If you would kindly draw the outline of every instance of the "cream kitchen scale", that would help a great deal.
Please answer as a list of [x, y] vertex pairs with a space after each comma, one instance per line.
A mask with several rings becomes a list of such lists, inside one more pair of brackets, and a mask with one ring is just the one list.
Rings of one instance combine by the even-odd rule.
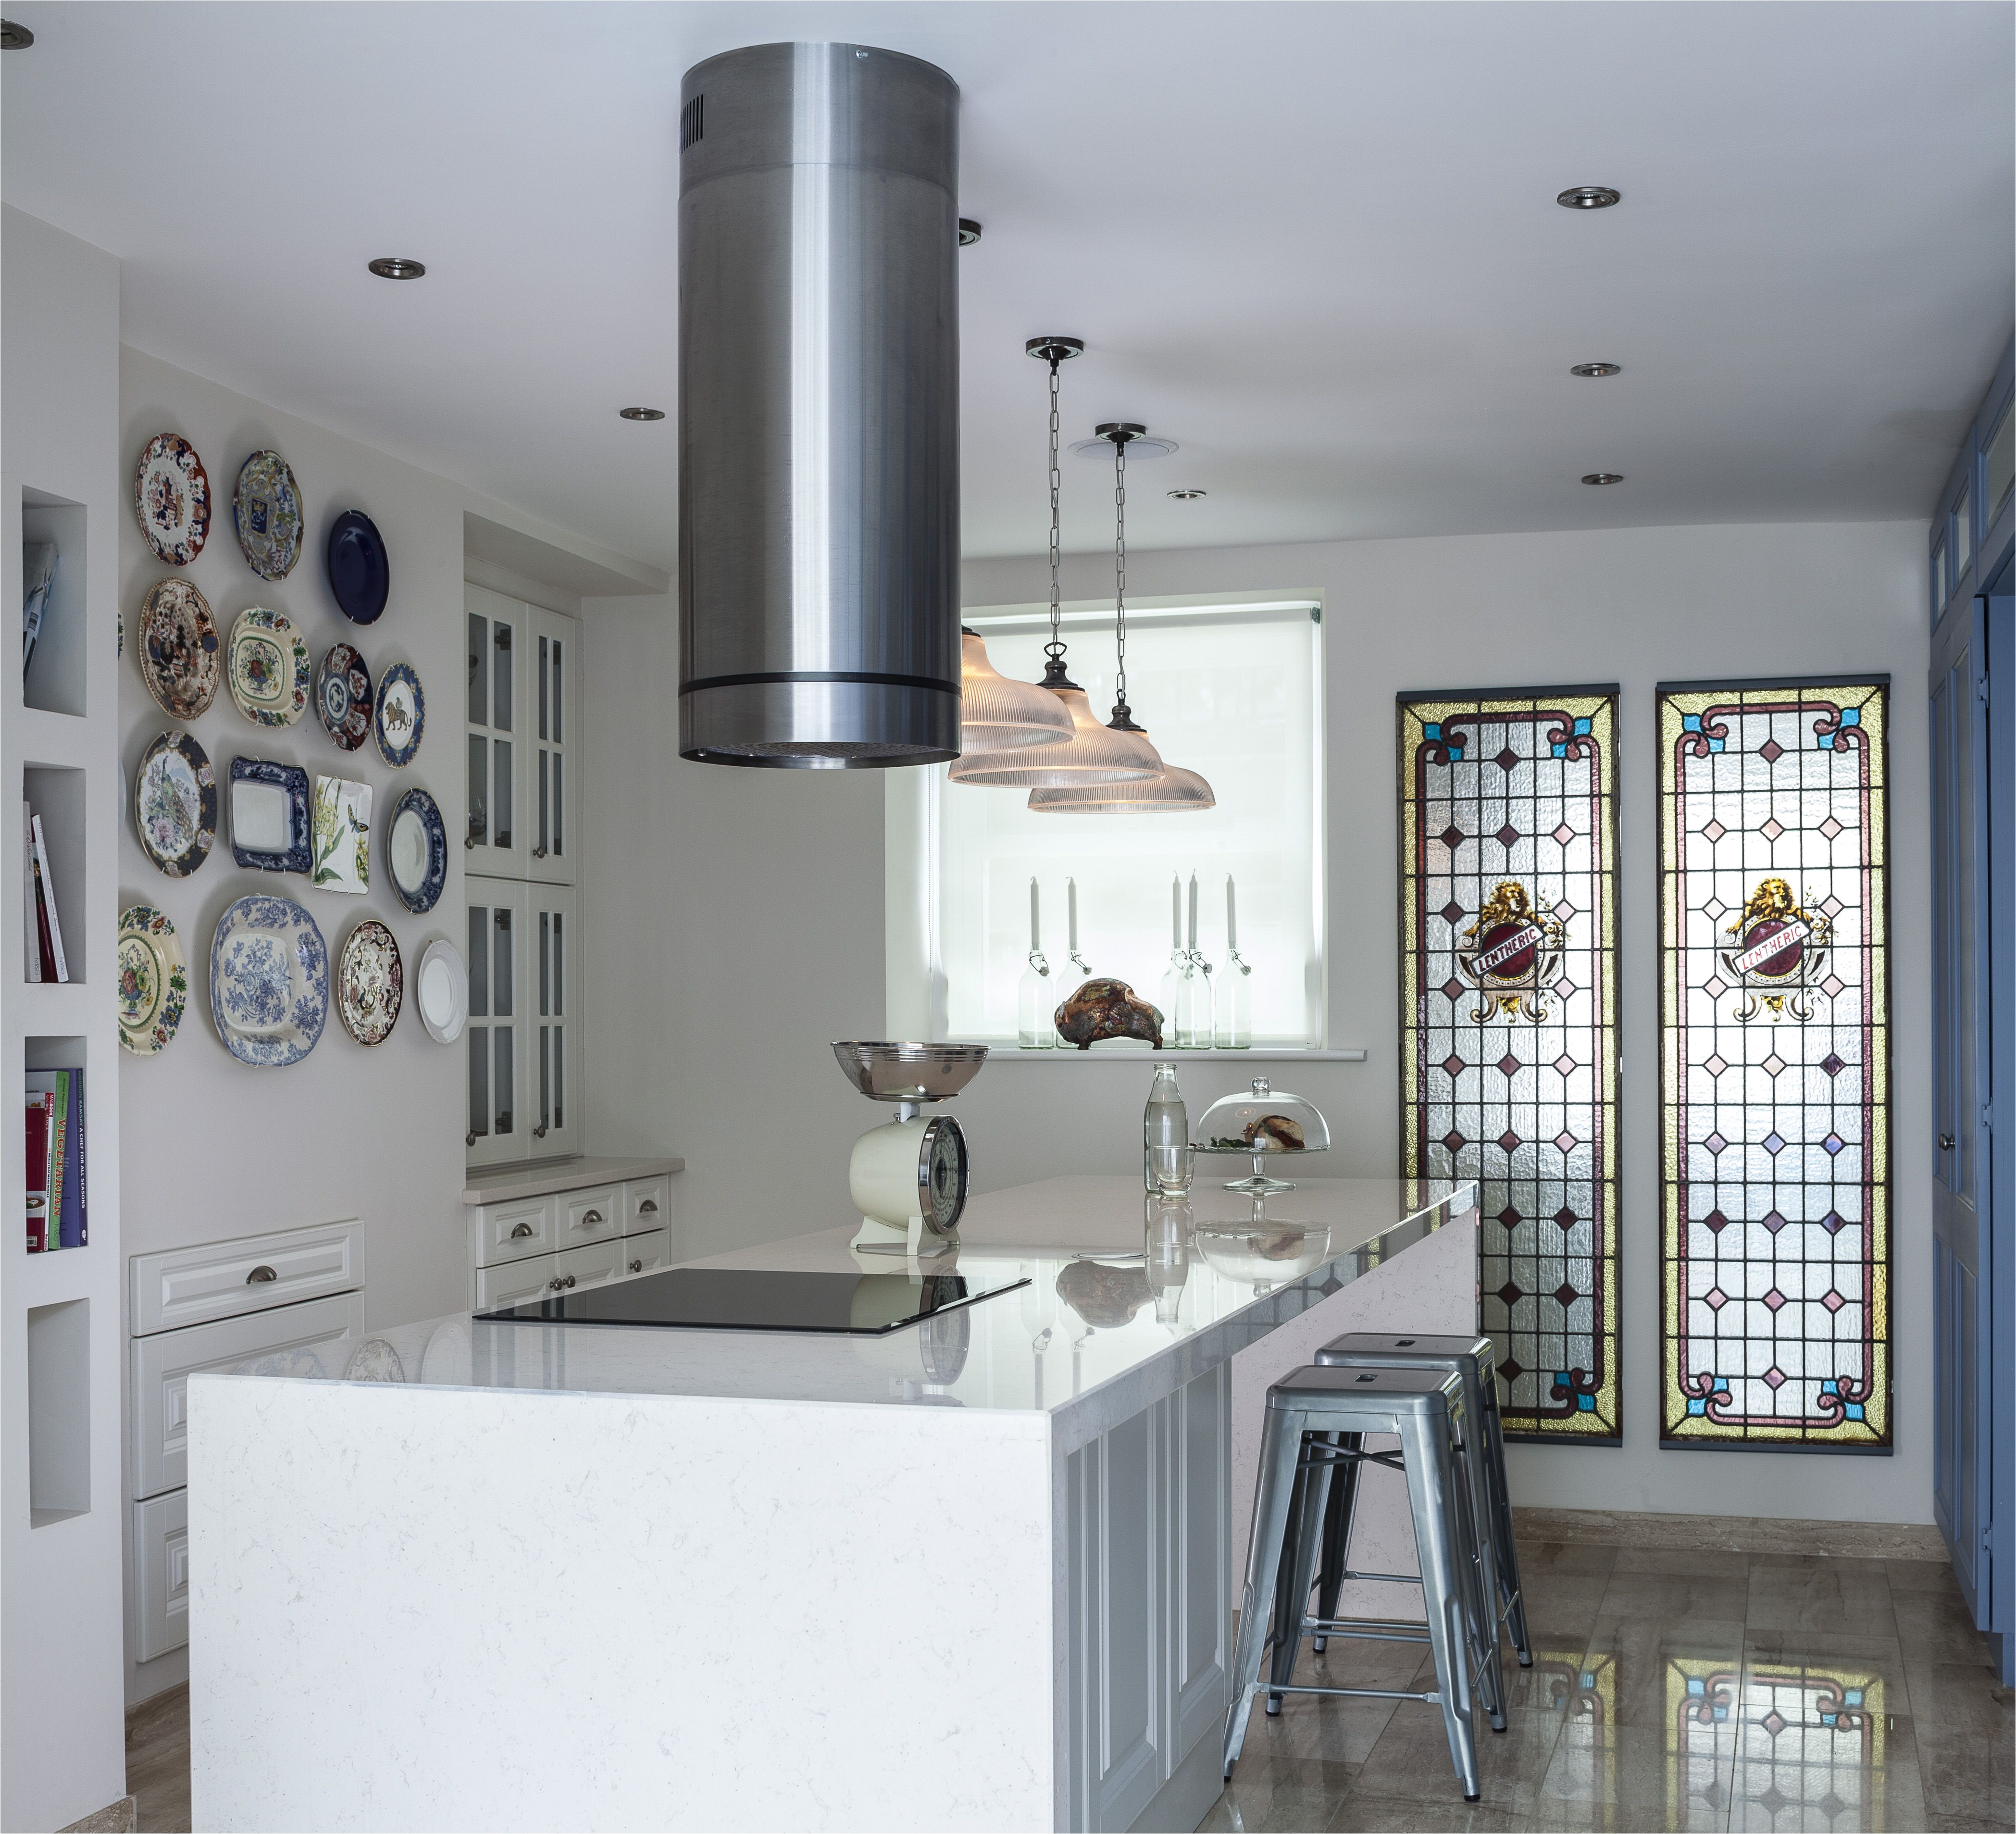
[[986, 1059], [985, 1046], [845, 1040], [833, 1043], [835, 1057], [855, 1087], [872, 1100], [897, 1104], [897, 1119], [863, 1133], [853, 1148], [849, 1169], [851, 1195], [863, 1220], [851, 1245], [856, 1251], [929, 1257], [957, 1246], [956, 1227], [967, 1195], [970, 1166], [967, 1142], [958, 1122], [949, 1115], [924, 1116], [923, 1108], [951, 1098], [971, 1080]]

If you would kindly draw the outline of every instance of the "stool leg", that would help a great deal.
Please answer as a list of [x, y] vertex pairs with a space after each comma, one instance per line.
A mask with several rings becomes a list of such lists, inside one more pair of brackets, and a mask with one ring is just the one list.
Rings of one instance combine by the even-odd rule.
[[[1328, 1504], [1323, 1520], [1320, 1581], [1317, 1588], [1316, 1617], [1327, 1620], [1337, 1617], [1341, 1586], [1347, 1566], [1352, 1529], [1354, 1522], [1360, 1467], [1355, 1459], [1333, 1471]], [[1348, 1450], [1362, 1451], [1365, 1436], [1361, 1433], [1344, 1433], [1334, 1436], [1337, 1443]], [[1319, 1633], [1314, 1639], [1314, 1648], [1319, 1653], [1327, 1647], [1327, 1638]]]
[[[1307, 1616], [1318, 1548], [1334, 1478], [1333, 1465], [1319, 1456], [1306, 1463], [1300, 1475], [1299, 1499], [1283, 1548], [1275, 1609], [1275, 1638], [1270, 1678], [1276, 1687], [1291, 1683]], [[1270, 1692], [1266, 1709], [1270, 1715], [1280, 1712], [1280, 1695]], [[1305, 1443], [1327, 1443], [1331, 1436], [1311, 1435]]]
[[[1297, 1468], [1275, 1576], [1275, 1588], [1269, 1630], [1269, 1679], [1275, 1685], [1291, 1680], [1299, 1629], [1299, 1616], [1294, 1609], [1294, 1573], [1298, 1548], [1310, 1508], [1307, 1447], [1316, 1436], [1305, 1433], [1301, 1439]], [[1282, 1705], [1281, 1695], [1270, 1689], [1265, 1696], [1265, 1711], [1269, 1717], [1278, 1715]]]
[[1471, 1702], [1470, 1666], [1463, 1591], [1466, 1562], [1458, 1544], [1456, 1479], [1446, 1421], [1409, 1420], [1405, 1424], [1404, 1454], [1427, 1623], [1440, 1699], [1452, 1757], [1466, 1800], [1476, 1801], [1481, 1793]]
[[1453, 1459], [1452, 1497], [1457, 1519], [1457, 1546], [1467, 1618], [1472, 1628], [1476, 1682], [1494, 1732], [1507, 1730], [1503, 1678], [1497, 1641], [1496, 1584], [1491, 1554], [1488, 1515], [1478, 1508], [1478, 1494], [1484, 1488], [1478, 1436], [1471, 1419], [1465, 1419], [1462, 1451]]
[[1229, 1778], [1243, 1747], [1253, 1693], [1257, 1686], [1271, 1625], [1277, 1574], [1294, 1490], [1304, 1415], [1269, 1407], [1266, 1413], [1235, 1656], [1224, 1751], [1223, 1774]]
[[1502, 1424], [1497, 1396], [1497, 1377], [1494, 1370], [1485, 1383], [1485, 1419], [1490, 1510], [1489, 1525], [1500, 1596], [1493, 1609], [1509, 1607], [1507, 1620], [1521, 1667], [1531, 1667], [1534, 1659], [1517, 1562], [1507, 1480]]

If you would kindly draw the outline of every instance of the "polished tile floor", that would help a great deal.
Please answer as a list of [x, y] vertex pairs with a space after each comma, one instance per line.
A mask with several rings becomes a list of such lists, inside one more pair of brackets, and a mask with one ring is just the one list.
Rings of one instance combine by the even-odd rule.
[[[1271, 1721], [1255, 1708], [1240, 1765], [1204, 1827], [1212, 1830], [1496, 1830], [1909, 1831], [2012, 1830], [2012, 1694], [1997, 1684], [1949, 1569], [1943, 1563], [1537, 1543], [1520, 1548], [1536, 1660], [1522, 1672], [1507, 1652], [1508, 1730], [1492, 1735], [1480, 1717], [1481, 1802], [1462, 1801], [1437, 1708], [1409, 1702], [1290, 1695]], [[1421, 1646], [1333, 1641], [1322, 1657], [1305, 1651], [1298, 1681], [1397, 1688], [1426, 1686]]]

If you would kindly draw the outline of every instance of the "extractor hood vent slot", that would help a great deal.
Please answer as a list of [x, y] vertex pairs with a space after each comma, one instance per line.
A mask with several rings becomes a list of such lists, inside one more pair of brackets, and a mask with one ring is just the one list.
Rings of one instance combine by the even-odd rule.
[[703, 139], [704, 132], [704, 94], [696, 94], [686, 103], [682, 110], [680, 150], [682, 153]]

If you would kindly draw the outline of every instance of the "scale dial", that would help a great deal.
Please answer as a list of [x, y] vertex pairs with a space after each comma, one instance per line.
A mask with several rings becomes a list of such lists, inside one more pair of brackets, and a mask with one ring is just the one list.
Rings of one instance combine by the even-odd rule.
[[934, 1232], [946, 1235], [956, 1229], [967, 1200], [970, 1176], [970, 1159], [967, 1142], [957, 1121], [949, 1115], [940, 1115], [928, 1120], [924, 1129], [918, 1163], [919, 1214]]

